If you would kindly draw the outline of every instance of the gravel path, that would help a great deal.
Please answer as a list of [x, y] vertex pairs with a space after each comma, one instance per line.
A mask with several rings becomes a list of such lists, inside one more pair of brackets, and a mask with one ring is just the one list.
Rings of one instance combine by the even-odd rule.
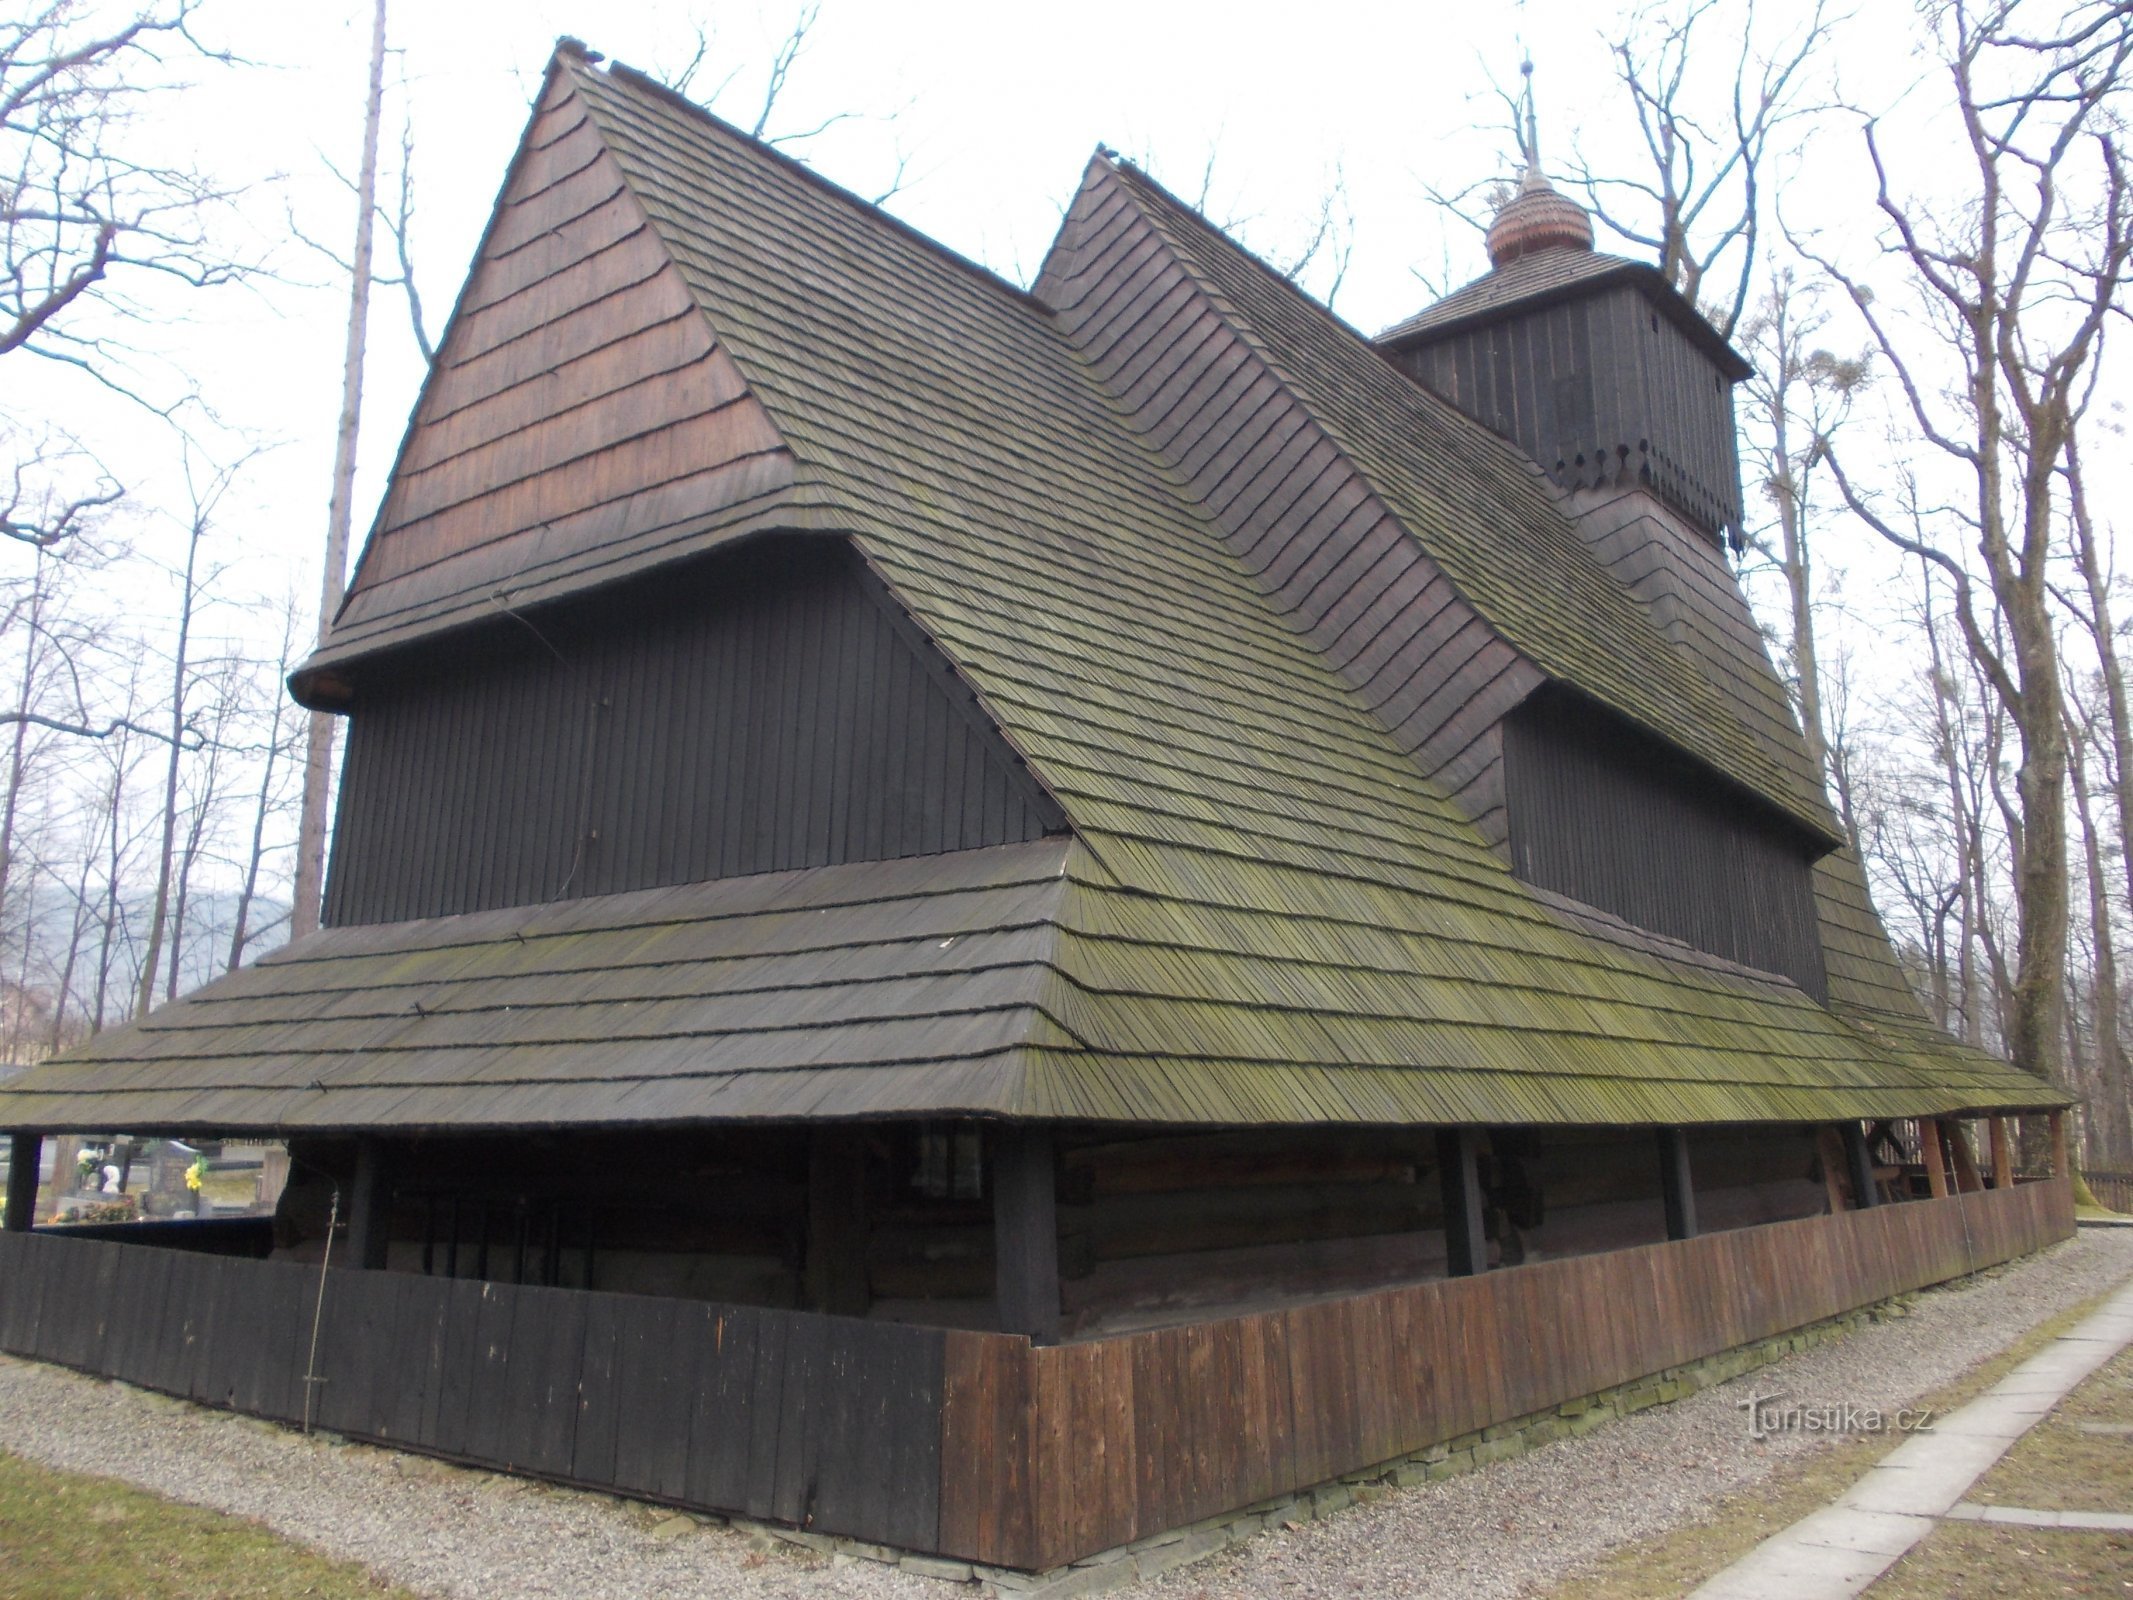
[[1924, 1293], [1906, 1318], [1877, 1324], [1702, 1393], [1466, 1476], [1414, 1489], [1179, 1570], [1133, 1592], [1143, 1600], [1224, 1600], [1237, 1595], [1295, 1600], [1364, 1595], [1500, 1600], [1540, 1593], [1613, 1547], [1665, 1532], [1699, 1516], [1721, 1499], [1752, 1488], [1783, 1463], [1825, 1446], [1811, 1435], [1782, 1433], [1758, 1444], [1748, 1438], [1741, 1404], [1748, 1393], [1780, 1393], [1811, 1403], [1848, 1401], [1889, 1411], [1945, 1385], [2037, 1324], [2133, 1276], [2133, 1230], [2083, 1230], [2075, 1240], [1981, 1282]]
[[[1702, 1394], [1456, 1480], [1408, 1491], [1200, 1563], [1133, 1592], [1142, 1600], [1390, 1595], [1478, 1600], [1532, 1594], [1608, 1548], [1672, 1528], [1816, 1444], [1800, 1435], [1751, 1444], [1737, 1403], [1748, 1389], [1892, 1408], [1948, 1382], [2034, 1324], [2133, 1275], [2133, 1231], [2095, 1232], [1979, 1284], [1924, 1295], [1909, 1318], [1881, 1324]], [[60, 1468], [117, 1476], [157, 1494], [238, 1513], [435, 1597], [571, 1596], [575, 1600], [748, 1596], [947, 1600], [969, 1593], [868, 1562], [826, 1563], [758, 1533], [700, 1526], [666, 1512], [360, 1446], [338, 1445], [37, 1364], [0, 1358], [0, 1448]]]
[[575, 1600], [681, 1600], [685, 1597], [835, 1597], [839, 1600], [950, 1600], [967, 1593], [872, 1562], [835, 1565], [763, 1534], [699, 1524], [666, 1511], [364, 1446], [334, 1443], [39, 1364], [0, 1357], [0, 1448], [60, 1468], [117, 1477], [161, 1495], [245, 1516], [439, 1600], [511, 1600], [523, 1596], [566, 1596]]

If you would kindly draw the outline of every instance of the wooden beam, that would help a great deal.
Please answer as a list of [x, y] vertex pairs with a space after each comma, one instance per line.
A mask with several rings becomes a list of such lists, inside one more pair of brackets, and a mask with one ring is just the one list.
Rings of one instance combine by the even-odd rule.
[[41, 1135], [17, 1132], [10, 1137], [10, 1167], [6, 1195], [5, 1229], [11, 1232], [27, 1232], [35, 1225], [42, 1144]]
[[355, 1170], [345, 1208], [348, 1220], [347, 1248], [343, 1263], [351, 1268], [382, 1270], [386, 1264], [390, 1230], [391, 1192], [386, 1170], [386, 1156], [382, 1140], [370, 1137], [358, 1139]]
[[1478, 1172], [1478, 1131], [1470, 1128], [1440, 1129], [1436, 1141], [1447, 1250], [1447, 1274], [1454, 1277], [1475, 1275], [1487, 1271], [1488, 1262], [1484, 1208]]
[[812, 1130], [810, 1143], [808, 1221], [805, 1274], [808, 1306], [816, 1310], [836, 1315], [864, 1316], [870, 1304], [866, 1257], [868, 1239], [867, 1198], [867, 1145], [863, 1129], [850, 1125], [818, 1124]]
[[1925, 1167], [1931, 1198], [1946, 1198], [1950, 1192], [1939, 1119], [1926, 1118], [1917, 1120], [1921, 1158]]
[[1877, 1204], [1879, 1199], [1870, 1151], [1862, 1122], [1852, 1121], [1842, 1125], [1840, 1130], [1855, 1209], [1867, 1209]]
[[1959, 1119], [1948, 1119], [1943, 1122], [1943, 1136], [1951, 1161], [1951, 1170], [1957, 1191], [1961, 1193], [1980, 1193], [1984, 1187], [1975, 1161], [1967, 1130]]
[[2071, 1174], [2066, 1114], [2062, 1108], [2049, 1113], [2049, 1126], [2053, 1177], [2067, 1178]]
[[2008, 1189], [2014, 1186], [2012, 1147], [2007, 1118], [2003, 1116], [1994, 1116], [1989, 1124], [1993, 1184], [1996, 1189]]
[[1829, 1214], [1836, 1215], [1850, 1209], [1852, 1203], [1847, 1190], [1847, 1160], [1841, 1136], [1835, 1128], [1823, 1127], [1816, 1130], [1817, 1161], [1825, 1191], [1825, 1199]]
[[1057, 1207], [1057, 1166], [1051, 1129], [1038, 1124], [1003, 1124], [995, 1129], [992, 1143], [995, 1258], [1000, 1332], [1027, 1335], [1033, 1343], [1057, 1343], [1060, 1334], [1061, 1310]]
[[1696, 1236], [1698, 1228], [1686, 1130], [1676, 1127], [1663, 1127], [1656, 1130], [1661, 1190], [1666, 1222], [1666, 1235], [1669, 1240], [1685, 1240]]

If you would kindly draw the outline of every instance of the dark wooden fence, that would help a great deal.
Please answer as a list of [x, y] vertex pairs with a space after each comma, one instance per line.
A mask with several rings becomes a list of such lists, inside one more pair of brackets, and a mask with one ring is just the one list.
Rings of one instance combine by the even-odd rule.
[[305, 1382], [320, 1273], [313, 1267], [38, 1233], [0, 1235], [0, 1348], [268, 1418], [297, 1421], [312, 1386], [317, 1423], [336, 1432], [613, 1491], [1021, 1568], [1045, 1567], [1207, 1517], [2034, 1250], [2073, 1231], [2069, 1184], [2056, 1181], [1798, 1221], [1349, 1297], [1269, 1313], [1045, 1348], [1014, 1337], [585, 1291], [337, 1270], [328, 1272], [314, 1386]]
[[[918, 1549], [937, 1545], [943, 1333], [935, 1329], [637, 1296], [339, 1269], [327, 1272], [313, 1416], [319, 1426], [344, 1434], [642, 1497], [712, 1508]], [[320, 1273], [315, 1267], [71, 1238], [58, 1231], [0, 1235], [0, 1348], [281, 1422], [301, 1420]]]

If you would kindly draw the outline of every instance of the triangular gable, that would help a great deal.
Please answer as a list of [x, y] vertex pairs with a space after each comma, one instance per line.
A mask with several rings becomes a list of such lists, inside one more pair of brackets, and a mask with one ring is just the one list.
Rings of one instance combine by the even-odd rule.
[[644, 556], [670, 556], [676, 542], [750, 514], [758, 527], [793, 479], [791, 454], [716, 337], [591, 122], [570, 72], [555, 69], [537, 106], [419, 400], [343, 610], [316, 665], [532, 600], [563, 586], [618, 577]]

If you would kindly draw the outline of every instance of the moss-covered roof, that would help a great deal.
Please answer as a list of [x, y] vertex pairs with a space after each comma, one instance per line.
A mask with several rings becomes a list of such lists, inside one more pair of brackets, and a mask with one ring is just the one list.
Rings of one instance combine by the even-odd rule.
[[[804, 971], [702, 961], [640, 994], [638, 897], [324, 933], [0, 1091], [0, 1125], [497, 1125], [934, 1111], [1161, 1122], [1661, 1123], [1822, 1120], [2061, 1104], [2065, 1097], [1932, 1029], [1905, 996], [1864, 985], [1827, 1010], [1786, 982], [1601, 930], [1524, 886], [1244, 567], [1041, 300], [990, 277], [643, 79], [561, 55], [548, 92], [576, 94], [792, 464], [785, 525], [850, 538], [960, 672], [1068, 815], [1071, 842], [656, 892], [677, 925], [743, 928], [761, 896], [903, 906], [928, 938], [884, 951], [880, 913], [820, 920]], [[1598, 567], [1512, 451], [1430, 399], [1222, 238], [1166, 214], [1163, 233], [1479, 605], [1550, 665], [1797, 814], [1827, 815]], [[604, 1009], [592, 1020], [550, 1006], [512, 1021], [511, 985], [527, 975]], [[1574, 591], [1550, 605], [1528, 560], [1533, 541], [1580, 563]], [[1849, 936], [1883, 962], [1887, 944], [1859, 889]], [[937, 934], [998, 956], [970, 964], [919, 958]], [[540, 972], [513, 968], [527, 937], [551, 932]]]

